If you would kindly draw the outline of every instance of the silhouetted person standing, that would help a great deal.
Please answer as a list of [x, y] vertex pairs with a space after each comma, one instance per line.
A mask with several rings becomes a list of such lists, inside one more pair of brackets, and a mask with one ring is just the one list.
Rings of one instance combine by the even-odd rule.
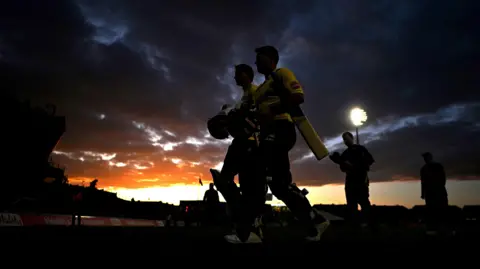
[[433, 155], [429, 152], [421, 154], [426, 164], [421, 169], [421, 198], [425, 200], [426, 204], [427, 222], [427, 231], [432, 234], [438, 232], [439, 224], [440, 226], [442, 216], [448, 208], [448, 196], [446, 188], [446, 175], [443, 166], [439, 163], [433, 161]]
[[219, 196], [218, 191], [214, 189], [214, 184], [210, 182], [209, 187], [209, 188], [205, 193], [203, 200], [205, 202], [206, 208], [207, 218], [207, 222], [211, 224], [212, 223], [216, 220], [219, 207]]
[[97, 188], [98, 180], [99, 179], [94, 179], [94, 180], [90, 182], [89, 186], [91, 189], [95, 189]]
[[370, 224], [372, 224], [371, 207], [369, 196], [369, 185], [368, 172], [374, 161], [372, 156], [365, 147], [354, 143], [354, 136], [349, 132], [344, 132], [342, 137], [347, 148], [341, 155], [337, 152], [334, 153], [330, 156], [331, 160], [340, 165], [341, 171], [346, 173], [345, 188], [347, 207], [350, 221], [355, 224], [359, 224], [358, 213], [358, 205], [360, 205], [364, 216]]
[[73, 207], [72, 222], [72, 226], [80, 226], [81, 224], [81, 215], [83, 212], [83, 195], [82, 191], [81, 191], [71, 197], [73, 198]]

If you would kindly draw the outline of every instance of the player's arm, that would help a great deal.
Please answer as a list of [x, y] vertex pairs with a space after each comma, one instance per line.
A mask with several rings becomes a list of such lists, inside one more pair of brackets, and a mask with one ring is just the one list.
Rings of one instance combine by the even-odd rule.
[[239, 109], [246, 110], [250, 109], [251, 107], [254, 103], [254, 92], [257, 88], [257, 86], [253, 84], [252, 84], [248, 90], [244, 90], [242, 97], [241, 97]]
[[286, 112], [285, 110], [299, 105], [304, 102], [304, 97], [303, 90], [296, 78], [294, 74], [289, 70], [285, 68], [280, 68], [272, 74], [275, 85], [274, 88], [281, 100], [269, 103], [268, 104], [269, 110], [275, 114]]
[[363, 164], [365, 167], [366, 168], [368, 169], [375, 161], [373, 157], [368, 150], [364, 147], [362, 147], [363, 154], [362, 159], [364, 163]]
[[287, 90], [285, 93], [286, 100], [290, 106], [296, 106], [302, 104], [304, 101], [304, 92], [302, 87], [293, 72], [286, 68], [280, 68], [277, 73], [281, 80], [285, 89]]
[[347, 157], [347, 153], [348, 149], [341, 154], [340, 159], [340, 168], [342, 172], [346, 172], [350, 171], [353, 167], [352, 163], [349, 162]]
[[340, 159], [341, 157], [339, 153], [337, 152], [333, 152], [330, 156], [329, 154], [329, 158], [332, 159], [330, 160], [336, 164], [340, 164], [341, 160]]

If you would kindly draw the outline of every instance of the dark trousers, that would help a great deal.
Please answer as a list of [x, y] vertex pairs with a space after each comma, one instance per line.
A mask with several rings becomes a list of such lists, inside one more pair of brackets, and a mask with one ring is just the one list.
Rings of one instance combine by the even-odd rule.
[[[273, 195], [285, 203], [295, 217], [299, 220], [311, 230], [314, 228], [314, 220], [311, 215], [312, 211], [312, 207], [309, 201], [296, 186], [292, 184], [292, 177], [290, 169], [289, 151], [292, 149], [296, 142], [296, 132], [295, 125], [291, 122], [284, 120], [277, 120], [269, 125], [262, 125], [260, 139], [259, 152], [261, 161], [266, 167], [261, 170], [265, 173], [265, 177]], [[322, 216], [317, 216], [319, 221], [325, 221]], [[317, 232], [314, 229], [312, 233]]]
[[204, 220], [202, 224], [209, 225], [214, 225], [218, 224], [219, 220], [220, 205], [219, 202], [207, 202], [205, 205], [205, 209]]
[[[234, 139], [227, 152], [222, 170], [219, 175], [214, 181], [217, 188], [226, 200], [231, 213], [232, 219], [235, 223], [237, 227], [237, 233], [240, 239], [246, 240], [251, 232], [255, 218], [263, 213], [267, 188], [265, 180], [258, 171], [258, 150], [256, 141], [243, 139], [241, 140]], [[234, 183], [234, 177], [238, 174], [240, 188]]]
[[448, 196], [430, 197], [427, 195], [425, 200], [426, 202], [426, 221], [427, 229], [435, 231], [438, 230], [439, 226], [447, 222], [442, 218], [447, 215], [448, 205]]
[[73, 210], [72, 217], [72, 226], [81, 226], [81, 214], [83, 202], [81, 201], [74, 201], [72, 206]]
[[347, 218], [351, 224], [357, 225], [363, 220], [359, 215], [358, 209], [358, 205], [360, 205], [362, 212], [363, 217], [369, 224], [373, 224], [373, 220], [371, 212], [371, 204], [369, 198], [369, 187], [368, 182], [366, 179], [366, 174], [364, 175], [349, 176], [345, 185], [345, 190], [347, 206]]

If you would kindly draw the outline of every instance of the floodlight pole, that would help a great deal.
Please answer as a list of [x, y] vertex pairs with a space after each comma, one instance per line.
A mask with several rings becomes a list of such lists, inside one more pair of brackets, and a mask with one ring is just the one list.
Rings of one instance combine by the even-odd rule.
[[359, 133], [358, 126], [356, 126], [356, 142], [359, 146], [360, 144], [359, 137]]
[[366, 112], [363, 110], [359, 108], [354, 108], [356, 109], [352, 109], [350, 113], [350, 118], [352, 122], [352, 123], [355, 127], [356, 135], [356, 144], [360, 145], [359, 132], [359, 127], [363, 125], [364, 121], [366, 121], [367, 117]]

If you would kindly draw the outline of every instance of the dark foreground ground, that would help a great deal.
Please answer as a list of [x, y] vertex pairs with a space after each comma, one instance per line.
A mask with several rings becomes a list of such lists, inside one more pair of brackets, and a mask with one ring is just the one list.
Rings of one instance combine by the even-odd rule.
[[106, 251], [122, 255], [121, 252], [142, 252], [144, 256], [152, 257], [148, 253], [155, 253], [155, 255], [180, 255], [186, 257], [194, 255], [234, 255], [247, 256], [270, 255], [344, 255], [349, 253], [368, 257], [372, 255], [395, 256], [400, 253], [407, 254], [411, 257], [424, 258], [429, 256], [450, 258], [463, 257], [476, 250], [480, 241], [480, 235], [476, 227], [463, 228], [458, 230], [455, 236], [449, 235], [434, 237], [427, 237], [420, 228], [382, 227], [375, 233], [365, 230], [355, 233], [341, 225], [332, 225], [319, 243], [304, 243], [301, 239], [299, 230], [292, 228], [268, 228], [265, 233], [265, 242], [261, 245], [230, 245], [223, 241], [223, 235], [229, 231], [218, 227], [165, 228], [74, 227], [0, 227], [0, 242], [4, 245], [9, 245], [11, 249], [32, 248], [42, 248], [57, 251], [63, 249], [73, 250], [77, 248], [90, 249], [94, 251]]

